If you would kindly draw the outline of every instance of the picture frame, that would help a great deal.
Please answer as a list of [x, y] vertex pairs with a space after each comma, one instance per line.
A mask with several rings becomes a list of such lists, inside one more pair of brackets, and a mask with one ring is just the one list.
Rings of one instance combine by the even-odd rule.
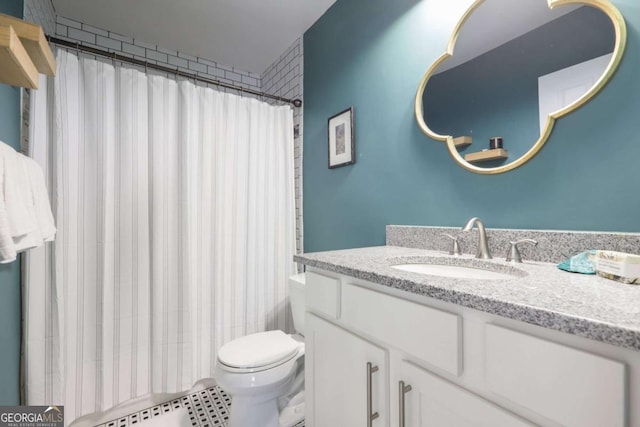
[[354, 122], [354, 108], [350, 107], [333, 116], [328, 119], [328, 133], [327, 137], [328, 149], [328, 165], [329, 169], [350, 165], [355, 163], [355, 145]]

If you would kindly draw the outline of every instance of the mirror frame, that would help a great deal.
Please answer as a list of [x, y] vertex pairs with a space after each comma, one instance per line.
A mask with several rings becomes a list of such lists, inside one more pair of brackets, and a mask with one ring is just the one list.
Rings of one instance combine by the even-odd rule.
[[595, 7], [604, 13], [611, 19], [615, 33], [615, 44], [611, 60], [604, 72], [591, 89], [578, 99], [567, 106], [548, 115], [544, 129], [539, 138], [530, 149], [519, 158], [501, 166], [484, 168], [475, 165], [466, 161], [458, 151], [453, 140], [453, 136], [447, 135], [441, 135], [431, 130], [427, 125], [424, 118], [423, 97], [427, 83], [442, 63], [453, 56], [455, 46], [462, 27], [473, 13], [485, 0], [475, 0], [463, 15], [455, 27], [453, 33], [450, 38], [445, 52], [429, 67], [419, 84], [415, 100], [415, 114], [418, 125], [422, 132], [434, 140], [446, 142], [449, 153], [460, 166], [469, 171], [480, 174], [499, 174], [513, 170], [523, 165], [534, 157], [543, 147], [549, 138], [556, 120], [578, 109], [596, 95], [608, 82], [612, 78], [622, 59], [626, 44], [627, 35], [626, 24], [622, 15], [616, 7], [608, 0], [547, 0], [548, 6], [551, 10], [560, 6], [577, 4]]

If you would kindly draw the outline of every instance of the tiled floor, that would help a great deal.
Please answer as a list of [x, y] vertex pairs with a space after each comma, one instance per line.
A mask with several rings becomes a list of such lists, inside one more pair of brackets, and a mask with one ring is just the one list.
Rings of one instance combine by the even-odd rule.
[[[143, 421], [170, 411], [180, 408], [184, 408], [188, 410], [193, 427], [226, 427], [230, 411], [231, 399], [227, 393], [222, 390], [217, 386], [216, 386], [144, 410], [100, 425], [95, 427], [130, 427]], [[304, 427], [304, 420], [293, 427]]]

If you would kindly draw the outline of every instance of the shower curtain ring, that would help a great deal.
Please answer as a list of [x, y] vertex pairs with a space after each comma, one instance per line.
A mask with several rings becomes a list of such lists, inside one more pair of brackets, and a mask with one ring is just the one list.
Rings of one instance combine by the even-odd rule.
[[79, 58], [80, 55], [79, 54], [79, 42], [76, 42], [76, 54]]

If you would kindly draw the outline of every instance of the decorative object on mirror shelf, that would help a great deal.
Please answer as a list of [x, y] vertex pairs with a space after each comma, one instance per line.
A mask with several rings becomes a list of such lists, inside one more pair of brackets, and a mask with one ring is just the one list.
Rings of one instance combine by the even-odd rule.
[[41, 27], [37, 25], [0, 13], [0, 83], [21, 87], [37, 89], [38, 85], [38, 73], [50, 75], [55, 75], [56, 65], [55, 59]]
[[354, 109], [351, 107], [328, 119], [328, 166], [330, 169], [353, 164], [355, 163], [355, 145], [354, 122]]
[[[414, 106], [415, 117], [421, 131], [434, 140], [445, 142], [450, 155], [463, 169], [480, 174], [497, 174], [514, 170], [532, 159], [549, 139], [556, 120], [576, 110], [592, 99], [611, 79], [622, 59], [626, 44], [626, 24], [619, 10], [608, 0], [475, 0], [462, 16], [453, 31], [445, 51], [428, 69], [419, 83]], [[492, 138], [496, 128], [500, 130], [501, 136], [490, 144], [489, 150], [462, 154], [470, 138], [451, 135], [473, 135], [477, 139]], [[503, 138], [508, 140], [512, 160], [507, 160], [509, 154], [498, 142]], [[483, 165], [471, 164], [485, 161], [490, 163]]]
[[492, 149], [499, 149], [503, 148], [503, 138], [501, 137], [494, 137], [490, 138], [489, 148]]

